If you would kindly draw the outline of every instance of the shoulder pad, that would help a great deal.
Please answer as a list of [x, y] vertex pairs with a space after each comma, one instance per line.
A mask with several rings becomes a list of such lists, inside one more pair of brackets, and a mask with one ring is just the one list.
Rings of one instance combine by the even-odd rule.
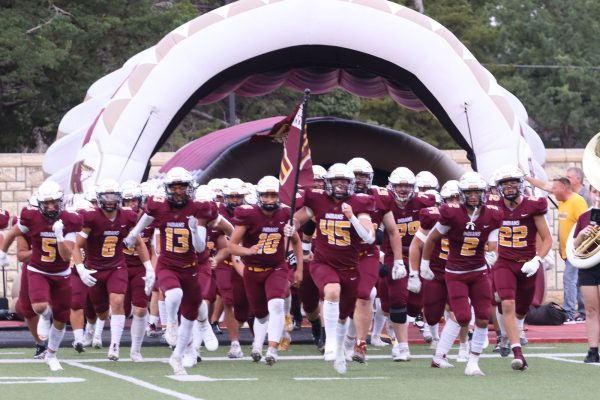
[[131, 207], [126, 206], [122, 206], [121, 208], [122, 210], [133, 211]]
[[356, 193], [354, 194], [358, 197], [369, 197], [370, 195], [363, 193]]
[[488, 194], [488, 199], [492, 201], [500, 201], [501, 199], [499, 195], [495, 194], [490, 194], [489, 196]]
[[448, 203], [447, 206], [450, 208], [460, 208], [460, 205], [452, 203]]
[[152, 199], [154, 202], [161, 203], [165, 202], [166, 198], [162, 196], [156, 197], [153, 196]]
[[439, 210], [438, 207], [428, 207], [427, 209], [430, 214], [439, 214]]
[[310, 190], [314, 193], [323, 194], [324, 192], [324, 190], [322, 189], [312, 189]]
[[286, 204], [283, 204], [283, 202], [280, 206], [282, 209], [285, 209], [292, 208]]
[[500, 209], [495, 205], [490, 205], [486, 204], [486, 208], [487, 208], [498, 211]]
[[38, 210], [38, 208], [33, 206], [26, 206], [27, 211], [28, 210], [33, 210], [31, 211]]
[[245, 205], [240, 205], [239, 208], [244, 209], [252, 209], [253, 207], [252, 205], [244, 204]]

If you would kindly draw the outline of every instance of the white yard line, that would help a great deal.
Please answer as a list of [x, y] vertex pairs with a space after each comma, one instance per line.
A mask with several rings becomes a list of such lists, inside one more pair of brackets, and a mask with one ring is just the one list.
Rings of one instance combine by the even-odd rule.
[[74, 383], [85, 382], [85, 379], [81, 378], [69, 377], [0, 377], [0, 385], [13, 384], [41, 384]]
[[231, 381], [257, 381], [259, 378], [212, 378], [207, 376], [201, 375], [169, 375], [168, 378], [178, 381], [183, 382], [210, 382]]
[[302, 381], [321, 381], [342, 380], [378, 380], [389, 379], [389, 377], [379, 377], [375, 376], [377, 377], [296, 377], [292, 378], [295, 380]]
[[[582, 364], [587, 364], [580, 360], [574, 360], [556, 356], [552, 356], [548, 355], [550, 356], [540, 357], [542, 358], [564, 362]], [[588, 365], [599, 367], [600, 367], [600, 363], [588, 363]]]
[[61, 360], [65, 363], [69, 365], [101, 374], [125, 381], [149, 390], [183, 400], [203, 400], [198, 398], [182, 393], [155, 385], [139, 379], [104, 369], [84, 364], [77, 361]]

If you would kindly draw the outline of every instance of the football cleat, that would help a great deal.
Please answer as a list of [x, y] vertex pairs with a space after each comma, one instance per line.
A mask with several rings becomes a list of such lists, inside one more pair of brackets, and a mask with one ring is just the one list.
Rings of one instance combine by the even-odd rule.
[[466, 367], [464, 373], [467, 376], [485, 376], [485, 375], [481, 370], [479, 367], [478, 363], [474, 362], [468, 362]]
[[192, 344], [190, 342], [186, 348], [183, 355], [182, 360], [182, 364], [184, 368], [189, 368], [193, 367], [197, 364], [198, 360], [198, 353]]
[[168, 345], [175, 347], [173, 346], [175, 346], [177, 342], [178, 330], [178, 326], [177, 322], [168, 322], [164, 336], [164, 337]]
[[101, 349], [103, 347], [101, 339], [95, 338], [94, 338], [92, 342], [92, 347], [96, 349]]
[[233, 343], [232, 343], [228, 352], [227, 355], [228, 358], [233, 359], [243, 358], [244, 354], [243, 353], [240, 345], [239, 342], [235, 342]]
[[259, 363], [262, 358], [262, 349], [257, 347], [253, 347], [251, 353], [251, 357], [254, 362]]
[[326, 337], [325, 330], [324, 328], [321, 328], [320, 335], [317, 342], [317, 350], [322, 354], [324, 354], [325, 350]]
[[400, 348], [399, 346], [395, 346], [392, 351], [392, 358], [394, 362], [405, 362], [410, 361], [410, 352], [408, 348]]
[[[426, 324], [424, 324], [422, 332], [424, 342], [428, 344], [432, 343], [433, 339], [433, 337], [431, 333], [431, 330], [430, 325]], [[415, 323], [416, 325], [416, 320]]]
[[333, 346], [326, 346], [324, 352], [324, 360], [327, 361], [335, 361], [336, 357], [336, 354], [335, 345]]
[[431, 363], [431, 368], [439, 368], [441, 369], [454, 368], [454, 365], [450, 364], [446, 356], [440, 357], [434, 356]]
[[280, 351], [287, 351], [291, 342], [291, 336], [288, 331], [284, 331], [283, 335], [282, 335], [277, 348]]
[[175, 355], [171, 355], [169, 359], [169, 365], [172, 367], [174, 374], [179, 376], [183, 375], [187, 375], [187, 373], [183, 365], [182, 360], [180, 357], [176, 357]]
[[468, 362], [470, 349], [469, 343], [468, 341], [464, 343], [460, 343], [458, 355], [456, 361], [461, 363], [466, 362]]
[[515, 347], [513, 350], [514, 354], [514, 358], [511, 363], [511, 368], [514, 370], [525, 371], [528, 367], [528, 365], [523, 355], [522, 351], [520, 347]]
[[152, 324], [149, 323], [146, 328], [146, 336], [153, 338], [159, 337], [162, 333], [157, 327], [156, 324], [152, 323]]
[[136, 352], [130, 352], [130, 358], [132, 362], [142, 362], [144, 361], [143, 357], [139, 351], [134, 351]]
[[370, 344], [375, 347], [385, 347], [389, 345], [389, 344], [383, 341], [379, 335], [372, 335], [371, 337]]
[[198, 322], [198, 328], [205, 347], [209, 351], [216, 351], [219, 346], [219, 342], [215, 335], [214, 331], [209, 323], [205, 321], [205, 322]]
[[414, 322], [415, 327], [416, 327], [421, 330], [424, 330], [425, 324], [425, 322], [422, 314], [420, 313], [415, 317]]
[[85, 350], [84, 351], [84, 346], [82, 342], [74, 341], [72, 344], [73, 348], [79, 353], [83, 353]]
[[45, 359], [45, 358], [47, 351], [47, 347], [45, 343], [40, 343], [42, 344], [36, 344], [35, 347], [35, 353], [33, 358], [36, 359], [41, 360]]
[[355, 345], [355, 340], [346, 336], [345, 340], [344, 341], [344, 354], [346, 361], [352, 361]]
[[55, 354], [52, 354], [46, 353], [45, 361], [46, 363], [49, 367], [51, 371], [55, 372], [63, 370], [63, 369], [60, 363]]
[[333, 364], [334, 368], [338, 374], [346, 374], [347, 370], [347, 366], [345, 358], [338, 358], [340, 359], [336, 359]]
[[363, 341], [359, 341], [354, 347], [354, 352], [351, 359], [356, 362], [361, 363], [365, 363], [366, 359], [366, 343]]
[[111, 343], [108, 353], [108, 359], [112, 361], [118, 361], [119, 359], [119, 344], [115, 343]]
[[266, 364], [270, 366], [274, 365], [277, 361], [278, 357], [277, 350], [275, 347], [269, 347], [267, 350], [266, 354], [265, 359]]

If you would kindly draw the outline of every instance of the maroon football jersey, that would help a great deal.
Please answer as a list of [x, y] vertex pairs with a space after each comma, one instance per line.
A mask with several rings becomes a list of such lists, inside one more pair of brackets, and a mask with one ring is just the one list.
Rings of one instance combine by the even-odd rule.
[[[128, 268], [143, 267], [143, 264], [139, 257], [139, 255], [135, 249], [130, 249], [124, 246], [123, 247], [123, 252], [125, 259], [126, 264]], [[155, 229], [152, 224], [146, 228], [139, 234], [148, 251], [151, 255], [152, 234], [153, 235]]]
[[165, 197], [150, 197], [145, 207], [145, 213], [154, 218], [153, 225], [160, 230], [160, 244], [161, 252], [159, 258], [159, 262], [164, 265], [168, 265], [181, 268], [187, 268], [197, 264], [197, 258], [195, 250], [191, 242], [191, 235], [188, 225], [188, 220], [191, 216], [208, 221], [214, 221], [218, 216], [217, 204], [211, 202], [189, 201], [182, 207], [178, 208], [172, 207]]
[[[413, 197], [409, 200], [403, 208], [399, 207], [397, 202], [393, 200], [392, 209], [399, 233], [402, 239], [403, 255], [406, 256], [409, 254], [409, 248], [413, 238], [420, 226], [419, 217], [419, 213], [421, 209], [434, 206], [435, 204], [435, 198], [430, 195], [422, 193], [415, 193]], [[393, 255], [388, 235], [385, 235], [382, 250], [386, 255], [386, 262], [392, 259]]]
[[[369, 213], [375, 230], [377, 230], [383, 219], [383, 216], [392, 209], [394, 200], [391, 192], [387, 188], [375, 187], [371, 187], [369, 194], [374, 198], [374, 209]], [[361, 251], [370, 253], [377, 250], [377, 243], [368, 244], [363, 241]]]
[[365, 214], [371, 214], [375, 207], [375, 202], [372, 196], [365, 194], [355, 194], [338, 203], [321, 189], [312, 189], [305, 192], [304, 205], [313, 211], [317, 227], [313, 250], [315, 261], [327, 264], [333, 267], [343, 269], [357, 266], [362, 245], [362, 241], [349, 221], [341, 211], [341, 207], [344, 202], [352, 207], [354, 215]]
[[4, 229], [8, 227], [10, 220], [10, 216], [7, 210], [0, 209], [0, 229]]
[[123, 240], [128, 234], [131, 229], [136, 225], [137, 219], [137, 214], [129, 208], [122, 208], [118, 209], [114, 220], [108, 219], [100, 208], [96, 208], [83, 211], [83, 228], [91, 230], [88, 235], [85, 251], [87, 267], [98, 270], [104, 270], [113, 269], [124, 265], [125, 261], [123, 251]]
[[241, 245], [247, 248], [258, 245], [258, 253], [254, 255], [242, 257], [244, 263], [248, 266], [276, 266], [285, 261], [285, 255], [284, 226], [290, 219], [291, 209], [287, 206], [283, 205], [274, 212], [272, 216], [266, 216], [258, 205], [241, 205], [236, 208], [234, 221], [236, 226], [246, 226], [246, 232], [242, 240]]
[[[432, 271], [442, 274], [445, 272], [445, 267], [448, 256], [448, 239], [444, 237], [437, 243], [433, 249], [430, 261], [430, 267]], [[422, 229], [430, 231], [440, 219], [440, 213], [438, 207], [421, 208], [419, 215], [420, 226]]]
[[439, 223], [450, 228], [447, 234], [450, 249], [448, 260], [446, 266], [446, 270], [457, 271], [468, 271], [476, 269], [486, 265], [484, 256], [486, 244], [490, 233], [496, 229], [499, 229], [502, 223], [502, 212], [494, 205], [486, 205], [480, 209], [480, 214], [473, 223], [472, 229], [468, 229], [467, 225], [470, 221], [465, 206], [456, 204], [445, 204], [440, 207], [440, 218]]
[[[39, 209], [35, 207], [27, 207], [22, 210], [19, 223], [29, 230], [28, 235], [31, 239], [32, 253], [29, 265], [44, 272], [53, 273], [57, 273], [65, 271], [69, 266], [70, 260], [64, 261], [59, 254], [57, 242], [52, 227], [56, 220], [50, 220], [40, 213]], [[80, 216], [75, 213], [67, 211], [62, 211], [57, 219], [61, 219], [64, 225], [63, 234], [65, 236], [70, 233], [76, 233], [81, 231], [82, 223]]]
[[505, 202], [501, 199], [492, 203], [498, 207], [503, 213], [503, 217], [502, 226], [499, 231], [498, 248], [498, 253], [499, 257], [509, 260], [518, 261], [528, 261], [536, 255], [536, 238], [537, 230], [534, 219], [535, 216], [547, 214], [547, 202], [546, 198], [523, 196], [523, 200], [516, 208], [512, 209], [506, 207]]

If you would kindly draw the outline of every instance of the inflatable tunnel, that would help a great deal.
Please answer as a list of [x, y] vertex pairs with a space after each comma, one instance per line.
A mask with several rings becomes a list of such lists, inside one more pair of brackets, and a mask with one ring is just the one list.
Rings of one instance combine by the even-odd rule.
[[[195, 18], [164, 36], [156, 45], [133, 56], [119, 69], [99, 79], [89, 88], [84, 101], [66, 114], [61, 121], [56, 142], [48, 149], [43, 162], [44, 171], [69, 191], [80, 192], [105, 178], [142, 180], [145, 176], [151, 156], [157, 152], [190, 109], [221, 100], [231, 93], [243, 96], [261, 96], [284, 86], [299, 91], [309, 88], [316, 94], [340, 88], [358, 96], [372, 98], [391, 97], [401, 106], [417, 111], [432, 112], [460, 147], [466, 150], [473, 167], [488, 178], [495, 169], [506, 163], [520, 164], [527, 172], [544, 177], [545, 150], [539, 137], [529, 126], [526, 110], [517, 98], [500, 86], [494, 78], [450, 31], [435, 21], [409, 8], [383, 0], [240, 0]], [[355, 137], [359, 143], [372, 141], [369, 130]]]
[[[392, 170], [399, 166], [407, 166], [416, 173], [422, 170], [430, 170], [442, 183], [449, 179], [457, 179], [464, 170], [445, 154], [434, 147], [405, 133], [360, 122], [328, 117], [316, 117], [307, 119], [307, 130], [313, 163], [327, 167], [336, 162], [346, 162], [355, 156], [363, 157], [370, 161], [375, 171], [374, 183], [384, 187]], [[181, 166], [191, 171], [200, 183], [207, 183], [211, 178], [238, 177], [245, 181], [256, 182], [265, 175], [277, 175], [282, 155], [282, 143], [250, 141], [252, 135], [268, 133], [271, 128], [282, 117], [275, 117], [251, 122], [214, 132], [190, 143], [178, 151], [159, 171], [163, 173], [176, 166]]]

